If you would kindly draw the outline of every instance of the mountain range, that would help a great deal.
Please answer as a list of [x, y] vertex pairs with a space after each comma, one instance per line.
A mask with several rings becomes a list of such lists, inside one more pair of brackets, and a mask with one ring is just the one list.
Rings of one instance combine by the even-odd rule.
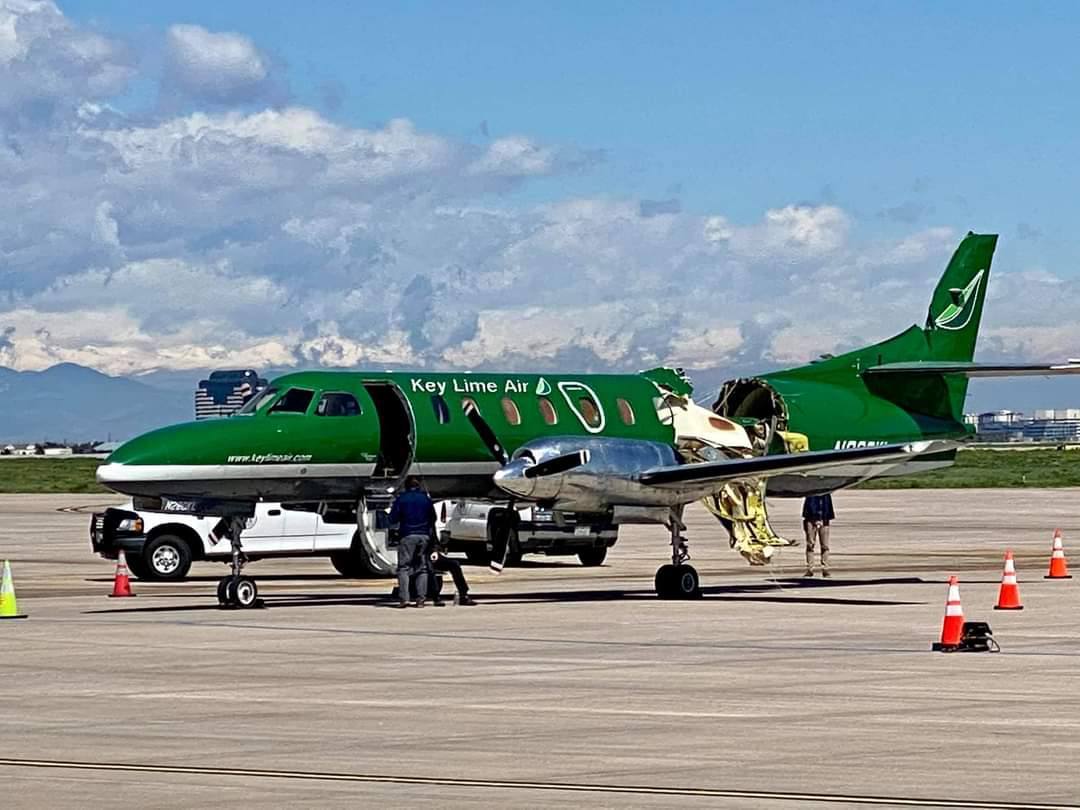
[[[0, 366], [0, 445], [11, 442], [122, 440], [148, 430], [193, 418], [193, 396], [196, 385], [209, 374], [210, 369], [183, 371], [158, 371], [134, 377], [110, 376], [87, 367], [65, 362], [42, 371], [18, 371]], [[1025, 379], [974, 381], [964, 410], [978, 412], [1005, 408], [1030, 412], [1036, 408], [1059, 408], [1080, 407], [1080, 379]], [[691, 374], [700, 401], [711, 404], [710, 392], [715, 391], [723, 380], [749, 372], [731, 368], [696, 371]], [[287, 369], [268, 369], [259, 371], [269, 379]]]
[[138, 433], [168, 424], [193, 419], [193, 393], [199, 377], [188, 386], [186, 393], [176, 390], [171, 391], [128, 378], [110, 376], [77, 364], [60, 364], [41, 371], [17, 371], [0, 366], [0, 442], [85, 441], [127, 438]]

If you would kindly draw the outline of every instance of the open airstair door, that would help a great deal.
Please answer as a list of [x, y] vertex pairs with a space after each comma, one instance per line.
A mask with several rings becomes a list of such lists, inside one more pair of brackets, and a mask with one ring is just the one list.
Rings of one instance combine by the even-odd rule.
[[380, 426], [380, 447], [373, 478], [383, 480], [389, 485], [398, 483], [405, 476], [412, 462], [415, 446], [415, 433], [413, 420], [407, 399], [396, 385], [386, 382], [364, 382], [364, 387], [374, 403]]

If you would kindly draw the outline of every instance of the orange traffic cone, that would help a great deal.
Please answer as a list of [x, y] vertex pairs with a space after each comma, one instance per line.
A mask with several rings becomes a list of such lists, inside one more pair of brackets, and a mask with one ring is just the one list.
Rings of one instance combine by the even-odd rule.
[[1000, 610], [1022, 610], [1023, 606], [1021, 602], [1012, 550], [1007, 550], [1005, 555], [1003, 576], [1000, 584], [998, 600], [993, 609]]
[[113, 590], [109, 597], [130, 597], [135, 596], [131, 589], [129, 575], [126, 560], [125, 552], [121, 549], [118, 557], [114, 580]]
[[959, 591], [958, 578], [953, 574], [948, 581], [949, 586], [940, 643], [932, 645], [932, 649], [947, 651], [958, 648], [962, 640], [964, 620]]
[[1072, 577], [1068, 572], [1068, 567], [1063, 545], [1061, 533], [1060, 529], [1055, 529], [1053, 537], [1052, 554], [1048, 574], [1043, 578], [1050, 579], [1067, 579]]

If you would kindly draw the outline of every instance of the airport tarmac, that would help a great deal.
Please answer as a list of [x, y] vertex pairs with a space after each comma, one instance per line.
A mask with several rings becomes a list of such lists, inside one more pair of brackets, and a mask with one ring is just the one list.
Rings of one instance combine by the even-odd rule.
[[[626, 527], [603, 568], [586, 570], [570, 559], [531, 557], [499, 578], [467, 566], [480, 606], [389, 610], [389, 580], [341, 580], [326, 560], [266, 561], [250, 566], [269, 607], [252, 611], [220, 611], [213, 593], [221, 564], [195, 564], [192, 580], [175, 585], [135, 582], [136, 599], [109, 600], [113, 564], [90, 555], [86, 513], [68, 509], [117, 501], [103, 496], [0, 496], [0, 555], [11, 559], [23, 621], [0, 622], [0, 779], [4, 807], [336, 807], [429, 804], [440, 807], [1055, 807], [1080, 806], [1080, 580], [1044, 581], [1052, 530], [1060, 526], [1080, 566], [1080, 491], [983, 491], [839, 492], [833, 539], [834, 580], [801, 581], [802, 548], [786, 549], [770, 569], [751, 569], [733, 552], [713, 519], [697, 507], [689, 514], [690, 549], [705, 586], [704, 598], [690, 602], [658, 601], [651, 580], [667, 549], [662, 527]], [[933, 654], [928, 649], [940, 631], [948, 574], [959, 573], [966, 618], [989, 621], [1003, 650], [998, 654]], [[1006, 546], [1016, 551], [1024, 611], [993, 611]], [[788, 536], [798, 536], [798, 501], [775, 501], [774, 525]]]

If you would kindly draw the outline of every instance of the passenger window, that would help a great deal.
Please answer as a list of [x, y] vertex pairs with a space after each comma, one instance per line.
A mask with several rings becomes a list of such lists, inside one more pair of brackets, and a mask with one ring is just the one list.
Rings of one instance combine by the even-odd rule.
[[518, 408], [512, 399], [506, 397], [502, 399], [502, 407], [504, 415], [508, 424], [512, 426], [516, 426], [521, 424], [521, 416]]
[[450, 410], [443, 396], [439, 395], [433, 395], [431, 399], [436, 420], [440, 424], [448, 424], [450, 420]]
[[588, 397], [583, 396], [578, 399], [579, 410], [587, 426], [591, 428], [598, 428], [601, 423], [600, 413], [596, 405], [592, 399]]
[[558, 421], [558, 415], [552, 401], [546, 397], [540, 397], [538, 400], [539, 410], [546, 425], [555, 425]]
[[631, 426], [635, 424], [635, 414], [629, 402], [625, 399], [619, 398], [616, 402], [619, 413], [624, 425]]
[[605, 415], [595, 392], [587, 384], [576, 381], [562, 381], [557, 384], [560, 391], [568, 405], [588, 432], [593, 433], [599, 433], [603, 431], [605, 424]]
[[305, 413], [310, 405], [314, 395], [314, 391], [298, 388], [291, 388], [271, 407], [269, 413]]
[[323, 394], [316, 408], [315, 414], [319, 416], [340, 417], [357, 416], [361, 414], [361, 408], [354, 395], [347, 393], [332, 392]]
[[245, 415], [255, 413], [264, 409], [266, 405], [270, 402], [280, 389], [272, 387], [268, 387], [259, 393], [240, 408], [236, 413]]

